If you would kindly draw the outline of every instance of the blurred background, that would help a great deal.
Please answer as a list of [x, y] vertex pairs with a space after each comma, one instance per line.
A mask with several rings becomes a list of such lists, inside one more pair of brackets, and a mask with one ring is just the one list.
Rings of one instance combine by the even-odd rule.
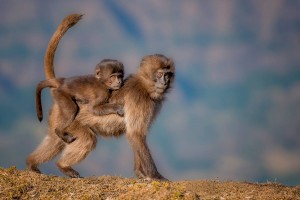
[[[142, 57], [148, 54], [161, 53], [174, 59], [176, 66], [176, 81], [159, 116], [150, 130], [149, 145], [160, 172], [170, 180], [209, 179], [260, 182], [278, 182], [288, 185], [300, 185], [300, 1], [266, 0], [230, 0], [226, 1], [218, 0], [188, 0], [148, 1], [144, 0], [106, 1], [33, 1], [1, 0], [0, 16], [0, 167], [9, 167], [13, 165], [20, 169], [25, 169], [25, 157], [35, 149], [47, 132], [47, 119], [39, 124], [35, 111], [35, 88], [37, 83], [44, 79], [43, 58], [48, 42], [56, 28], [63, 18], [70, 13], [85, 13], [84, 18], [65, 35], [58, 48], [55, 59], [56, 75], [64, 77], [92, 73], [96, 64], [104, 58], [113, 58], [123, 61], [127, 75], [135, 72]], [[119, 139], [99, 137], [97, 148], [80, 164], [75, 167], [83, 176], [118, 175], [129, 177], [133, 176], [133, 158], [130, 146], [124, 136]], [[47, 174], [61, 175], [53, 161], [41, 166], [41, 170]], [[43, 94], [44, 112], [48, 112], [52, 104], [48, 89]]]

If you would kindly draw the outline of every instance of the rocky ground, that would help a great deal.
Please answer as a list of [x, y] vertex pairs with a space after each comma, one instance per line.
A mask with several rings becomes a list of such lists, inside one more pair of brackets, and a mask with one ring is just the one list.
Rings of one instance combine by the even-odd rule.
[[108, 200], [117, 199], [205, 199], [218, 199], [222, 200], [229, 199], [290, 199], [300, 199], [300, 186], [289, 187], [276, 183], [267, 183], [261, 184], [242, 182], [224, 182], [213, 180], [182, 181], [170, 182], [148, 181], [131, 178], [126, 178], [111, 176], [105, 176], [76, 179], [38, 174], [24, 170], [19, 170], [14, 167], [6, 169], [0, 168], [0, 199], [91, 199], [104, 199]]

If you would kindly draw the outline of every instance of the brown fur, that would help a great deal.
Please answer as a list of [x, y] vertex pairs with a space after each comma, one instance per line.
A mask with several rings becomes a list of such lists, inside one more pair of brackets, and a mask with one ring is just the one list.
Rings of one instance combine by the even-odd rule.
[[123, 81], [124, 68], [122, 63], [116, 60], [105, 59], [96, 66], [95, 75], [78, 76], [69, 78], [49, 79], [41, 82], [37, 85], [36, 94], [36, 102], [37, 114], [40, 121], [42, 120], [43, 116], [41, 102], [41, 90], [46, 87], [56, 88], [52, 92], [53, 99], [58, 105], [60, 116], [59, 122], [56, 126], [55, 132], [61, 139], [67, 143], [73, 142], [76, 138], [64, 130], [73, 122], [79, 110], [78, 107], [78, 103], [87, 103], [91, 112], [96, 115], [118, 114], [123, 116], [123, 106], [119, 104], [109, 103], [109, 99], [112, 91], [120, 88]]
[[53, 69], [54, 58], [55, 52], [58, 45], [61, 39], [65, 33], [81, 19], [83, 15], [81, 14], [71, 14], [64, 18], [53, 35], [48, 44], [44, 60], [44, 67], [46, 78], [46, 79], [50, 79], [55, 78], [54, 67]]
[[[72, 124], [68, 127], [67, 131], [72, 133], [78, 138], [72, 143], [67, 145], [57, 138], [54, 130], [60, 119], [60, 115], [58, 106], [55, 102], [51, 110], [49, 118], [49, 131], [47, 136], [41, 144], [27, 159], [28, 168], [39, 173], [38, 165], [50, 160], [62, 151], [62, 157], [58, 160], [57, 165], [62, 172], [71, 177], [78, 177], [79, 175], [71, 166], [78, 163], [86, 157], [89, 152], [93, 150], [96, 144], [96, 133], [107, 137], [114, 136], [121, 136], [124, 132], [133, 150], [135, 166], [134, 166], [136, 175], [140, 178], [159, 179], [165, 178], [158, 172], [147, 145], [146, 138], [149, 129], [153, 121], [157, 115], [164, 99], [164, 95], [168, 90], [174, 79], [175, 68], [172, 60], [162, 55], [150, 55], [143, 58], [137, 73], [131, 76], [125, 81], [124, 85], [120, 90], [113, 92], [111, 99], [116, 103], [124, 105], [124, 118], [117, 115], [94, 116], [89, 110], [88, 106], [85, 104], [80, 105], [80, 111]], [[48, 74], [50, 70], [45, 70], [46, 77], [52, 76]], [[162, 77], [158, 76], [159, 71], [164, 72]]]
[[36, 108], [37, 116], [40, 122], [41, 121], [43, 120], [43, 112], [41, 98], [41, 93], [43, 88], [48, 87], [58, 88], [61, 84], [61, 83], [60, 79], [47, 79], [49, 80], [42, 81], [37, 85], [36, 90]]

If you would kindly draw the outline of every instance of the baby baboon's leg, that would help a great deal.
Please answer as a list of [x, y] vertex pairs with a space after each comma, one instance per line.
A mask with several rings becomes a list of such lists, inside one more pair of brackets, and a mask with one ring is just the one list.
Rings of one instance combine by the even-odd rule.
[[29, 169], [38, 173], [40, 173], [40, 169], [39, 171], [38, 166], [39, 165], [48, 161], [49, 161], [55, 157], [56, 155], [62, 151], [65, 145], [63, 141], [55, 135], [48, 134], [37, 148], [27, 157], [26, 162], [28, 169]]
[[57, 104], [58, 104], [60, 113], [60, 118], [58, 122], [57, 120], [57, 125], [55, 131], [58, 136], [64, 141], [67, 143], [71, 143], [76, 139], [72, 134], [68, 133], [65, 132], [65, 131], [69, 125], [73, 122], [77, 114], [78, 110], [78, 106], [73, 100], [71, 96], [65, 93], [65, 92], [58, 89], [54, 89], [56, 90], [53, 90], [53, 97], [54, 97]]
[[75, 178], [79, 178], [80, 174], [71, 167], [71, 166], [76, 164], [83, 160], [89, 153], [90, 152], [95, 148], [97, 141], [96, 135], [88, 128], [83, 128], [72, 131], [72, 133], [73, 133], [77, 136], [75, 141], [70, 144], [66, 145], [66, 147], [63, 152], [61, 158], [57, 161], [57, 165], [61, 172], [70, 177]]

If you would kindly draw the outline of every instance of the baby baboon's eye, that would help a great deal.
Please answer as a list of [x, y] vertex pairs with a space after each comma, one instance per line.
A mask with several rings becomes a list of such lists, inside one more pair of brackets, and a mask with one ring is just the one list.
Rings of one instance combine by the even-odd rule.
[[114, 75], [110, 77], [110, 79], [112, 82], [116, 80], [117, 76]]

